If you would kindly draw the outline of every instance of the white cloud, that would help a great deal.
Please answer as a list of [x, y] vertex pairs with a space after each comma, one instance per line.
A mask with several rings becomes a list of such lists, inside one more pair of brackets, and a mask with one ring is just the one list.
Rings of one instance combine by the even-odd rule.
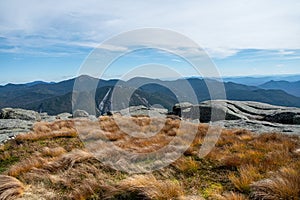
[[276, 67], [281, 68], [286, 67], [282, 64], [277, 64]]
[[209, 56], [216, 58], [224, 58], [234, 55], [238, 52], [240, 51], [236, 49], [222, 48], [213, 48], [211, 49], [207, 49], [207, 54], [208, 52]]
[[279, 50], [278, 53], [280, 56], [291, 55], [295, 54], [295, 51], [281, 50]]
[[[279, 53], [285, 55], [292, 52], [284, 49], [300, 49], [300, 28], [299, 24], [300, 18], [300, 1], [295, 0], [279, 1], [281, 0], [249, 1], [244, 0], [238, 1], [231, 0], [225, 1], [214, 0], [210, 1], [199, 0], [187, 1], [179, 1], [175, 3], [171, 0], [161, 1], [157, 0], [145, 1], [123, 0], [107, 1], [88, 0], [84, 1], [67, 1], [50, 0], [46, 1], [30, 0], [25, 1], [11, 0], [0, 2], [0, 34], [7, 38], [13, 45], [21, 47], [32, 47], [49, 46], [59, 44], [67, 45], [71, 44], [80, 46], [93, 47], [110, 37], [121, 32], [143, 27], [157, 27], [170, 29], [186, 35], [208, 50], [209, 54], [215, 57], [226, 57], [235, 54], [240, 49], [282, 49]], [[30, 35], [34, 38], [26, 38]]]
[[182, 63], [184, 61], [177, 59], [171, 59], [172, 61]]
[[128, 48], [124, 46], [118, 46], [106, 44], [102, 45], [101, 45], [96, 48], [98, 48], [111, 51], [124, 51], [128, 50]]

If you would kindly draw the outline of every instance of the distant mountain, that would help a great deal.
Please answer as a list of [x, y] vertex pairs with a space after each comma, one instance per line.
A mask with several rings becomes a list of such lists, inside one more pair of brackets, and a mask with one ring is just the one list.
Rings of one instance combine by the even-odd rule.
[[[192, 89], [196, 95], [195, 102], [190, 102], [194, 104], [211, 99], [209, 91], [206, 84], [207, 83], [214, 88], [223, 83], [210, 79], [200, 79], [196, 78], [182, 79], [170, 81], [137, 77], [128, 81], [112, 80], [100, 80], [87, 76], [80, 76], [75, 80], [82, 87], [73, 92], [81, 97], [75, 100], [86, 109], [89, 110], [89, 103], [94, 103], [96, 108], [107, 94], [109, 89], [120, 92], [114, 96], [113, 107], [114, 110], [122, 109], [131, 105], [140, 105], [151, 106], [157, 104], [161, 105], [167, 109], [172, 110], [172, 106], [179, 101], [191, 101], [190, 93], [188, 91]], [[72, 112], [72, 93], [75, 79], [71, 79], [60, 82], [49, 84], [42, 83], [30, 84], [24, 84], [18, 85], [10, 84], [0, 87], [0, 108], [7, 107], [17, 107], [26, 109], [30, 109], [41, 112], [47, 112], [53, 115], [64, 112]], [[254, 101], [285, 106], [300, 107], [300, 98], [292, 95], [282, 90], [274, 89], [263, 89], [259, 87], [243, 85], [231, 82], [224, 83], [227, 99], [232, 100], [241, 100]], [[97, 88], [91, 96], [91, 86], [96, 86]], [[217, 96], [221, 92], [214, 90]], [[124, 102], [129, 102], [129, 105], [124, 105]], [[185, 83], [189, 83], [190, 87]], [[129, 94], [134, 91], [131, 96]], [[96, 97], [91, 99], [92, 96]]]
[[9, 83], [3, 86], [0, 86], [0, 88], [7, 87], [5, 86], [16, 87], [27, 86], [31, 86], [45, 84], [53, 84], [56, 82], [52, 82], [38, 81], [34, 81], [32, 82], [21, 84], [17, 84]]
[[293, 81], [291, 82], [299, 81], [300, 79], [300, 75], [275, 75], [273, 76], [269, 76], [251, 77], [227, 77], [223, 78], [223, 81], [226, 82], [232, 82], [246, 85], [257, 86], [261, 85], [265, 83], [273, 80], [276, 81]]
[[[7, 107], [18, 107], [27, 108], [27, 105], [32, 104], [53, 98], [57, 98], [72, 92], [75, 81], [75, 79], [70, 79], [61, 82], [50, 84], [37, 84], [33, 85], [21, 84], [9, 84], [5, 86], [0, 87], [0, 108]], [[114, 80], [107, 81], [103, 80], [99, 80], [88, 76], [81, 76], [76, 79], [82, 87], [80, 89], [84, 91], [89, 90], [91, 84], [95, 84], [99, 86], [111, 86], [115, 85], [116, 81]]]
[[290, 94], [295, 96], [300, 97], [300, 81], [293, 82], [283, 81], [276, 81], [272, 80], [268, 82], [258, 86], [261, 88], [266, 89], [277, 89], [282, 90]]
[[42, 84], [54, 84], [54, 82], [50, 82], [38, 81], [32, 81], [34, 82], [26, 83], [27, 86], [32, 86]]

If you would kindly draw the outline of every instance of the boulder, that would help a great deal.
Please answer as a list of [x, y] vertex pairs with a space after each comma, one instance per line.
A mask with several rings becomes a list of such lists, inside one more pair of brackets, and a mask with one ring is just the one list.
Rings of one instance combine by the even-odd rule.
[[142, 106], [132, 106], [128, 108], [124, 109], [121, 110], [117, 112], [113, 112], [113, 114], [120, 114], [123, 116], [144, 116], [157, 117], [166, 116], [168, 112], [168, 110], [163, 108], [152, 108], [154, 107], [149, 108], [145, 106], [141, 105]]
[[192, 104], [188, 102], [181, 102], [183, 103], [178, 103], [173, 106], [172, 114], [176, 115], [180, 117], [182, 116], [182, 114], [190, 112], [191, 107], [193, 107], [193, 104]]
[[3, 108], [0, 113], [0, 118], [3, 119], [17, 119], [24, 120], [35, 121], [39, 121], [41, 120], [41, 116], [36, 112], [31, 110], [27, 110], [16, 108]]
[[82, 110], [78, 110], [80, 109], [76, 110], [75, 110], [73, 114], [73, 118], [88, 118], [89, 116], [89, 115], [86, 111]]
[[72, 114], [68, 113], [60, 113], [62, 114], [58, 114], [56, 117], [56, 119], [67, 120], [71, 118], [72, 118]]
[[89, 115], [88, 119], [89, 117], [89, 120], [96, 122], [94, 121], [98, 121], [98, 118], [94, 115]]

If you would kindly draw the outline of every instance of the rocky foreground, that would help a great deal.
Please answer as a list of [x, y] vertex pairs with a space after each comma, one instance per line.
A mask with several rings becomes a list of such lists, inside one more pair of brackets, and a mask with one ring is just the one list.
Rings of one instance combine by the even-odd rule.
[[[142, 115], [167, 117], [167, 115], [175, 117], [180, 117], [187, 116], [193, 119], [199, 118], [200, 122], [205, 123], [213, 121], [214, 124], [218, 124], [230, 129], [233, 128], [246, 129], [257, 133], [270, 132], [278, 132], [294, 134], [300, 134], [300, 108], [296, 108], [279, 106], [275, 106], [263, 103], [244, 101], [239, 101], [220, 100], [216, 101], [206, 101], [197, 105], [193, 105], [189, 103], [185, 103], [177, 104], [173, 107], [173, 111], [170, 113], [165, 109], [151, 108], [147, 108], [143, 106], [137, 106], [122, 110], [117, 112], [113, 112], [113, 114], [138, 116]], [[56, 116], [51, 116], [46, 113], [38, 113], [34, 111], [10, 108], [3, 108], [0, 113], [0, 143], [9, 139], [21, 133], [28, 132], [31, 130], [34, 123], [40, 121], [45, 121], [49, 122], [61, 119], [66, 120], [79, 117], [86, 117], [94, 120], [96, 117], [90, 115], [84, 111], [78, 110], [73, 113], [73, 115], [69, 113], [63, 113]], [[212, 110], [218, 114], [217, 116], [224, 116], [224, 118], [215, 117], [211, 119]], [[198, 109], [200, 111], [199, 115], [192, 114]]]

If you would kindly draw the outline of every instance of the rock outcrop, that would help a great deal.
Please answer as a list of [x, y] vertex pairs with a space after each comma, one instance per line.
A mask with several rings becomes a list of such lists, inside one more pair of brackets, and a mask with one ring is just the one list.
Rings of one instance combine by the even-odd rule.
[[263, 103], [247, 101], [214, 100], [216, 101], [206, 101], [196, 105], [188, 104], [190, 103], [176, 104], [173, 108], [173, 114], [180, 116], [199, 120], [204, 123], [212, 122], [223, 126], [227, 128], [238, 128], [251, 130], [251, 131], [260, 133], [265, 132], [278, 132], [300, 134], [300, 108], [296, 108], [270, 105]]
[[1, 143], [6, 140], [10, 139], [17, 135], [21, 133], [25, 133], [31, 131], [32, 127], [35, 122], [42, 121], [49, 121], [47, 122], [53, 121], [57, 119], [67, 119], [67, 116], [73, 116], [70, 114], [66, 114], [64, 113], [57, 116], [50, 116], [46, 113], [40, 113], [30, 110], [21, 109], [17, 108], [4, 108], [0, 110], [0, 143]]
[[181, 116], [186, 116], [194, 119], [199, 118], [201, 122], [205, 122], [225, 120], [256, 120], [270, 122], [275, 123], [300, 125], [300, 108], [296, 108], [279, 106], [275, 106], [263, 103], [247, 101], [240, 101], [218, 100], [212, 101], [206, 101], [196, 105], [186, 103], [180, 104], [176, 104], [173, 108], [173, 114]]
[[[244, 101], [217, 100], [215, 101], [206, 101], [196, 105], [185, 103], [176, 104], [173, 108], [173, 112], [169, 114], [167, 109], [142, 106], [134, 106], [118, 111], [111, 112], [112, 114], [116, 114], [124, 116], [139, 116], [162, 117], [170, 117], [176, 119], [179, 115], [182, 119], [186, 118], [191, 119], [196, 119], [203, 123], [210, 123], [223, 126], [226, 128], [232, 128], [247, 129], [254, 132], [280, 132], [285, 133], [300, 134], [300, 108], [293, 108], [289, 107], [275, 106], [263, 103]], [[50, 116], [46, 113], [38, 113], [34, 111], [21, 109], [5, 108], [0, 111], [0, 143], [11, 138], [20, 133], [25, 133], [30, 131], [35, 122], [40, 121], [68, 120], [74, 118], [83, 117], [92, 120], [98, 120], [95, 116], [89, 115], [85, 110], [78, 110], [74, 111], [73, 115], [68, 113], [63, 113], [56, 116]]]
[[4, 141], [12, 138], [18, 134], [30, 131], [34, 122], [35, 121], [29, 121], [18, 119], [0, 119], [0, 144]]
[[[53, 121], [57, 119], [57, 116], [50, 116], [46, 113], [39, 113], [31, 110], [27, 110], [16, 108], [4, 108], [0, 110], [0, 144], [5, 141], [12, 138], [21, 133], [25, 133], [31, 131], [32, 128], [34, 123], [38, 121]], [[71, 114], [61, 114], [63, 115], [58, 115], [59, 117], [64, 119], [68, 116], [71, 116]]]
[[41, 116], [37, 112], [29, 110], [10, 108], [3, 108], [0, 112], [0, 143], [11, 138], [20, 133], [22, 133], [30, 131], [34, 122], [39, 121], [41, 120]]
[[12, 108], [5, 108], [1, 110], [0, 114], [0, 118], [3, 119], [17, 119], [24, 120], [37, 121], [41, 120], [41, 116], [37, 112], [29, 110], [20, 109]]
[[168, 112], [168, 110], [163, 108], [157, 108], [151, 107], [149, 108], [145, 106], [140, 105], [142, 106], [132, 106], [128, 108], [113, 112], [113, 114], [119, 114], [123, 116], [143, 116], [158, 117], [165, 116]]

